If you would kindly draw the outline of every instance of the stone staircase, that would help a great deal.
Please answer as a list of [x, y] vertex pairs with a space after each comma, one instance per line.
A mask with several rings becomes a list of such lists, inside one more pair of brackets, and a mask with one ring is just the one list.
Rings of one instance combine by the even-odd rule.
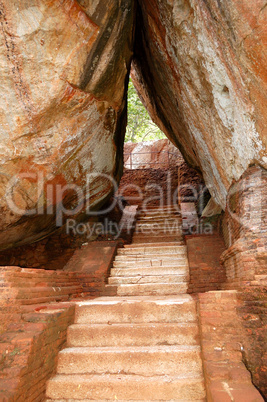
[[[160, 211], [153, 209], [141, 213], [137, 222], [133, 243], [120, 249], [113, 265], [106, 289], [117, 293], [114, 297], [102, 297], [92, 300], [77, 303], [75, 324], [69, 327], [67, 348], [60, 352], [56, 376], [47, 383], [47, 401], [109, 401], [205, 401], [206, 396], [203, 377], [196, 306], [194, 299], [186, 293], [188, 284], [188, 261], [180, 227], [181, 219], [174, 209], [164, 209]], [[172, 224], [171, 230], [166, 230], [167, 223]]]

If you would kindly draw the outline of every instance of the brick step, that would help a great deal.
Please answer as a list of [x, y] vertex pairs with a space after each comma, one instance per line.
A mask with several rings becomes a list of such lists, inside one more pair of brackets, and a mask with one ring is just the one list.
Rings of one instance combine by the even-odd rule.
[[149, 297], [144, 296], [128, 297], [126, 301], [124, 297], [103, 297], [96, 299], [78, 303], [76, 310], [75, 323], [85, 324], [96, 323], [100, 324], [111, 323], [153, 323], [157, 322], [168, 323], [196, 322], [196, 304], [192, 297], [184, 294], [185, 295]]
[[39, 269], [25, 268], [18, 268], [17, 270], [15, 266], [13, 270], [11, 270], [7, 269], [10, 267], [3, 267], [6, 268], [6, 274], [9, 275], [17, 277], [28, 278], [35, 278], [36, 276], [39, 278], [46, 278], [46, 277], [55, 279], [63, 277], [71, 277], [76, 278], [78, 273], [74, 272], [66, 272], [62, 271], [46, 270]]
[[79, 277], [75, 278], [71, 277], [62, 278], [44, 277], [40, 277], [36, 276], [35, 278], [11, 277], [6, 277], [5, 279], [10, 283], [16, 285], [16, 284], [23, 287], [23, 286], [27, 286], [29, 284], [33, 286], [31, 287], [34, 287], [38, 285], [38, 283], [45, 284], [46, 287], [49, 284], [54, 284], [58, 286], [60, 283], [61, 285], [73, 283], [74, 284], [78, 284], [82, 281], [90, 280], [91, 282], [94, 278], [92, 276], [84, 277]]
[[77, 280], [81, 278], [92, 278], [94, 275], [84, 273], [70, 272], [59, 271], [43, 270], [37, 270], [39, 269], [34, 270], [29, 268], [19, 268], [19, 272], [14, 266], [14, 270], [8, 268], [10, 267], [2, 267], [3, 268], [0, 272], [4, 270], [5, 276], [8, 280], [17, 279], [26, 280], [24, 279], [31, 280], [43, 280], [43, 281], [47, 280], [60, 281]]
[[77, 291], [76, 293], [66, 294], [60, 294], [56, 293], [52, 296], [51, 294], [46, 296], [38, 295], [32, 296], [29, 298], [16, 298], [16, 305], [25, 306], [26, 309], [28, 307], [26, 306], [39, 305], [44, 303], [63, 302], [64, 302], [77, 299], [77, 298], [84, 297], [92, 295], [92, 289], [88, 288], [81, 291]]
[[77, 324], [71, 325], [68, 329], [68, 347], [98, 347], [115, 346], [119, 347], [124, 346], [145, 346], [168, 345], [196, 345], [198, 342], [198, 327], [197, 323], [157, 323], [129, 324], [124, 324]]
[[164, 243], [161, 247], [153, 246], [153, 245], [145, 247], [139, 246], [141, 247], [130, 247], [118, 249], [118, 251], [117, 256], [122, 255], [141, 255], [154, 254], [152, 255], [159, 254], [178, 254], [182, 252], [187, 253], [187, 249], [185, 245], [177, 246], [172, 246], [164, 245]]
[[203, 401], [205, 397], [205, 390], [203, 378], [195, 376], [172, 376], [174, 377], [160, 376], [146, 377], [142, 376], [118, 374], [113, 375], [109, 374], [103, 375], [59, 375], [48, 381], [47, 390], [47, 397], [56, 400], [74, 401], [79, 400], [82, 402], [87, 402], [91, 400], [100, 401], [110, 400], [125, 401], [174, 401]]
[[200, 356], [200, 346], [184, 345], [186, 346], [178, 346], [122, 347], [80, 347], [66, 348], [59, 353], [57, 373], [62, 374], [99, 374], [103, 373], [116, 374], [122, 371], [125, 374], [131, 374], [147, 376], [154, 375], [174, 375], [178, 373], [185, 375], [193, 372], [198, 375], [202, 375], [202, 362]]
[[50, 296], [42, 297], [44, 296], [36, 297], [31, 297], [27, 299], [25, 298], [17, 299], [16, 297], [16, 302], [17, 304], [26, 305], [35, 305], [44, 303], [57, 302], [62, 302], [69, 301], [70, 297], [70, 295], [63, 295], [55, 294], [54, 296]]
[[81, 281], [69, 281], [64, 282], [58, 281], [59, 282], [49, 281], [31, 281], [27, 280], [27, 281], [24, 280], [23, 282], [11, 281], [9, 282], [9, 286], [11, 287], [23, 289], [26, 288], [33, 288], [31, 289], [38, 288], [55, 288], [62, 287], [60, 288], [71, 287], [80, 287], [81, 285]]
[[[177, 283], [166, 283], [162, 282], [160, 283], [156, 283], [134, 284], [127, 284], [117, 285], [117, 295], [120, 296], [156, 295], [173, 295], [182, 294], [186, 293], [188, 288], [188, 284], [183, 282]], [[105, 285], [108, 287], [113, 285]], [[164, 280], [164, 278], [161, 279]]]
[[172, 258], [164, 257], [164, 258], [142, 259], [137, 260], [137, 259], [132, 260], [118, 261], [114, 261], [113, 264], [113, 268], [119, 268], [144, 267], [162, 267], [173, 266], [177, 267], [182, 266], [188, 266], [188, 259], [185, 257], [177, 258], [179, 257]]
[[154, 276], [155, 275], [133, 276], [121, 276], [117, 277], [113, 276], [108, 279], [108, 283], [111, 285], [130, 284], [139, 284], [152, 283], [156, 284], [157, 283], [162, 283], [163, 279], [165, 283], [179, 283], [188, 281], [188, 278], [189, 274], [184, 274], [180, 275], [176, 274], [172, 275], [167, 275], [165, 274], [164, 276], [160, 275]]
[[167, 266], [163, 267], [147, 267], [117, 268], [112, 268], [110, 274], [115, 277], [134, 276], [138, 276], [153, 275], [157, 276], [172, 275], [188, 275], [188, 266], [180, 266], [182, 267], [171, 266], [165, 267]]
[[21, 288], [18, 289], [18, 295], [17, 297], [21, 299], [28, 299], [37, 295], [40, 297], [43, 297], [53, 295], [53, 294], [64, 295], [75, 293], [77, 293], [83, 290], [83, 289], [80, 284], [80, 286], [68, 287], [41, 287], [29, 288], [27, 292], [25, 293], [23, 289]]

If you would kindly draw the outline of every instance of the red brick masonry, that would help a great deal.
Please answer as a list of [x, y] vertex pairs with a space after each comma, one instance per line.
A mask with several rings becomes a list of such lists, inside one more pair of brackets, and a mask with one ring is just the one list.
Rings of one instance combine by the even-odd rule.
[[213, 235], [193, 235], [185, 237], [188, 250], [188, 255], [190, 275], [190, 279], [188, 293], [196, 293], [222, 289], [222, 285], [226, 280], [225, 268], [220, 263], [220, 256], [225, 250], [225, 246], [222, 238], [218, 233]]
[[207, 400], [211, 402], [229, 402], [233, 401], [248, 402], [262, 402], [264, 401], [260, 394], [251, 382], [251, 375], [244, 365], [243, 358], [245, 343], [245, 335], [241, 321], [238, 317], [236, 310], [238, 303], [236, 291], [217, 291], [213, 292], [203, 293], [198, 295], [199, 304], [198, 302], [200, 325], [201, 342], [203, 357], [203, 362], [207, 393]]
[[29, 269], [17, 267], [0, 267], [0, 402], [22, 401], [20, 402], [42, 401], [45, 397], [45, 386], [47, 379], [51, 377], [56, 367], [58, 353], [64, 346], [66, 339], [66, 332], [69, 325], [73, 323], [74, 317], [74, 305], [70, 300], [81, 298], [93, 298], [103, 294], [106, 280], [118, 246], [119, 242], [98, 242], [85, 245], [74, 253], [71, 263], [63, 270], [59, 271], [36, 269]]

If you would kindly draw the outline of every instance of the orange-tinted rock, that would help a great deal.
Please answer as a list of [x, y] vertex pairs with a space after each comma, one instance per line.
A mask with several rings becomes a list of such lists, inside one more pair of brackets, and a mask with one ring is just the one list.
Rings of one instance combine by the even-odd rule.
[[258, 163], [267, 169], [266, 147], [267, 143], [266, 126], [266, 53], [263, 48], [266, 37], [266, 17], [267, 9], [264, 1], [236, 0], [229, 2], [218, 0], [183, 0], [179, 1], [167, 0], [141, 0], [138, 20], [134, 67], [132, 76], [134, 83], [153, 119], [181, 150], [187, 161], [200, 169], [215, 201], [224, 208], [228, 189], [233, 180], [238, 180], [251, 163]]
[[[80, 205], [89, 197], [86, 193], [87, 175], [93, 172], [104, 173], [119, 179], [122, 172], [122, 150], [126, 118], [125, 101], [126, 85], [132, 51], [132, 32], [134, 13], [132, 0], [122, 1], [118, 0], [98, 1], [81, 0], [16, 2], [4, 0], [0, 4], [0, 19], [1, 25], [0, 48], [1, 93], [0, 102], [0, 215], [0, 247], [4, 248], [38, 240], [55, 230], [56, 204], [59, 209], [62, 197], [65, 207], [75, 211], [77, 191], [63, 187], [72, 184], [79, 186]], [[90, 207], [95, 208], [112, 192], [111, 182], [103, 178], [92, 178], [91, 184]], [[46, 185], [50, 184], [50, 194]]]

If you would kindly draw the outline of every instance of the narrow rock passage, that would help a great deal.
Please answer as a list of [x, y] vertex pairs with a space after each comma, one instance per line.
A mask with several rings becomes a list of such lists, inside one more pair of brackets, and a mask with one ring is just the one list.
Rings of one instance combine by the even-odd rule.
[[107, 287], [108, 291], [116, 291], [117, 297], [101, 297], [93, 300], [77, 303], [75, 324], [69, 327], [68, 336], [68, 347], [60, 352], [56, 376], [49, 381], [47, 387], [47, 401], [104, 401], [108, 400], [129, 401], [205, 401], [206, 396], [202, 369], [196, 308], [196, 302], [187, 293], [189, 273], [186, 249], [181, 232], [181, 218], [174, 208], [165, 207], [160, 210], [152, 209], [140, 213], [132, 244], [120, 249], [114, 263]]

